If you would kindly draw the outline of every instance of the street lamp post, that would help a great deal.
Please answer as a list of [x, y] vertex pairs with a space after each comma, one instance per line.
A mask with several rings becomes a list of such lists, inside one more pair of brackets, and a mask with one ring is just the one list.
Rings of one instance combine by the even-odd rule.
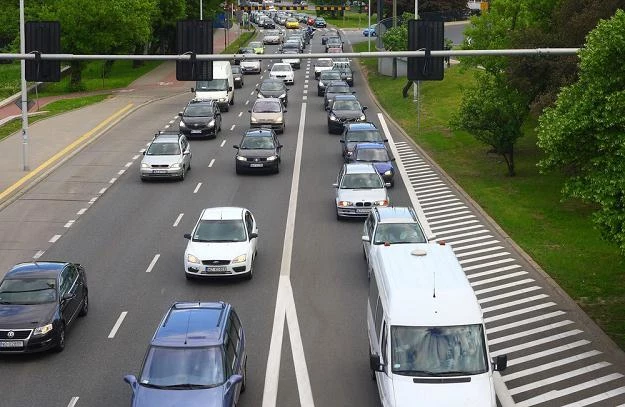
[[[26, 62], [23, 58], [21, 61], [21, 100], [22, 122], [22, 145], [23, 167], [24, 172], [29, 170], [28, 157], [28, 115], [27, 94], [27, 90], [25, 74], [25, 66]], [[24, 0], [20, 0], [20, 52], [25, 55], [25, 34], [24, 11]]]
[[203, 20], [203, 4], [202, 0], [200, 0], [200, 20]]
[[[368, 0], [368, 26], [367, 30], [368, 34], [368, 52], [371, 52], [371, 33], [370, 29], [371, 25], [371, 0]], [[378, 20], [380, 20], [379, 16], [378, 15]], [[377, 32], [377, 26], [376, 28], [376, 34]]]

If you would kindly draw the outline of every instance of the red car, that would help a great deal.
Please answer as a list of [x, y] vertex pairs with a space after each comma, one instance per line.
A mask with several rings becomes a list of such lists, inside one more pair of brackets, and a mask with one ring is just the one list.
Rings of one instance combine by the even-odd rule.
[[314, 17], [308, 17], [307, 21], [307, 25], [311, 26], [314, 25], [315, 19]]

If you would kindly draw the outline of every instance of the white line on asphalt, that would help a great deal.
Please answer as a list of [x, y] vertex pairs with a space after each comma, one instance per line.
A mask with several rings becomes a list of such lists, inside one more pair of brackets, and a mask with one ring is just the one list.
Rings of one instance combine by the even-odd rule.
[[[444, 187], [432, 188], [427, 188], [422, 191], [419, 192], [419, 195], [426, 196], [430, 195], [428, 194], [434, 192], [450, 190], [450, 188], [446, 186], [442, 186]], [[420, 188], [415, 188], [414, 187], [415, 191], [419, 189]], [[411, 182], [411, 186], [413, 183], [414, 182]]]
[[447, 185], [441, 181], [440, 182], [440, 179], [435, 181], [423, 182], [419, 180], [411, 180], [411, 185], [412, 183], [415, 187], [419, 185], [419, 189], [423, 189], [428, 190], [432, 187], [442, 185]]
[[79, 216], [84, 214], [87, 210], [87, 208], [83, 208], [79, 210], [79, 212], [78, 210], [76, 214], [79, 215]]
[[175, 119], [173, 119], [169, 121], [169, 124], [173, 124], [175, 121]]
[[552, 302], [547, 302], [549, 303], [544, 303], [529, 307], [512, 311], [502, 314], [491, 316], [493, 317], [484, 318], [485, 323], [488, 323], [504, 319], [507, 319], [516, 316], [536, 311], [542, 309], [552, 307], [558, 305]]
[[249, 100], [246, 100], [245, 105], [248, 105], [249, 104]]
[[431, 174], [415, 176], [410, 175], [410, 171], [407, 171], [411, 180], [413, 184], [415, 183], [419, 183], [427, 181], [440, 181], [440, 178], [435, 174]]
[[305, 84], [308, 84], [309, 80], [310, 79], [305, 79]]
[[499, 332], [514, 328], [518, 328], [519, 326], [531, 324], [538, 322], [542, 322], [549, 319], [564, 315], [566, 312], [559, 310], [553, 312], [522, 320], [513, 322], [513, 323], [502, 325], [488, 329], [486, 330], [489, 335]]
[[[625, 387], [622, 387], [615, 389], [592, 396], [582, 400], [579, 400], [573, 403], [566, 405], [562, 407], [583, 407], [617, 396], [625, 393]], [[616, 407], [625, 407], [625, 404], [621, 404]]]
[[[148, 266], [146, 270], [146, 273], [150, 273], [153, 269], [155, 265], [160, 257], [160, 254], [156, 254]], [[182, 215], [182, 213], [180, 216], [181, 219]], [[174, 228], [176, 225], [177, 224], [174, 224]]]
[[168, 124], [163, 127], [166, 129], [170, 127], [171, 126]]
[[179, 224], [184, 214], [185, 213], [180, 213], [173, 224], [173, 227], [177, 227]]
[[495, 305], [490, 307], [486, 307], [482, 308], [482, 313], [487, 313], [504, 309], [513, 307], [542, 299], [549, 297], [545, 294], [539, 294], [537, 295], [505, 303]]
[[199, 182], [198, 183], [193, 192], [195, 195], [198, 192], [202, 184], [203, 183]]
[[508, 361], [508, 366], [511, 366], [542, 358], [546, 356], [551, 356], [561, 352], [569, 351], [577, 347], [584, 346], [591, 342], [587, 340], [579, 340], [579, 341], [545, 350], [540, 352], [532, 353], [528, 355], [521, 357], [512, 359]]
[[69, 220], [64, 226], [65, 228], [69, 228], [74, 224], [75, 220]]
[[544, 332], [562, 327], [573, 323], [573, 321], [567, 320], [563, 320], [555, 323], [542, 326], [529, 330], [522, 331], [518, 333], [505, 336], [493, 339], [489, 339], [489, 346], [496, 344], [503, 343], [539, 333], [543, 333]]
[[[213, 165], [215, 161], [215, 159], [211, 159], [211, 161], [210, 161], [208, 166], [210, 169]], [[225, 140], [224, 141], [225, 143]]]
[[[259, 79], [263, 80], [261, 79], [263, 79], [263, 75], [261, 75]], [[258, 87], [258, 84], [257, 85]]]
[[490, 302], [523, 294], [542, 289], [538, 286], [531, 286], [522, 289], [509, 292], [506, 293], [480, 299], [477, 300], [480, 305]]
[[253, 96], [254, 92], [252, 91], [250, 94], [250, 96]]
[[304, 89], [307, 89], [308, 88], [308, 84], [304, 84]]
[[125, 165], [126, 168], [128, 168], [134, 163], [130, 162], [127, 162]]
[[46, 251], [41, 250], [37, 251], [33, 256], [33, 260], [34, 258], [35, 260], [41, 257], [45, 252]]
[[118, 175], [123, 175], [125, 173], [125, 169], [120, 170], [118, 171]]
[[592, 350], [587, 352], [586, 352], [572, 356], [563, 359], [559, 359], [553, 362], [543, 364], [530, 368], [506, 375], [503, 379], [505, 381], [509, 381], [530, 375], [534, 375], [537, 373], [578, 361], [591, 357], [596, 356], [601, 354], [601, 352], [596, 350]]
[[499, 285], [475, 291], [475, 295], [479, 295], [495, 291], [503, 290], [509, 288], [518, 286], [524, 284], [529, 283], [533, 283], [534, 281], [533, 279], [529, 278], [521, 280], [520, 280], [509, 283]]
[[128, 312], [124, 311], [122, 311], [115, 324], [111, 330], [108, 336], [109, 340], [110, 339], [114, 338], [117, 332], [125, 318]]
[[104, 194], [107, 189], [106, 187], [102, 188], [101, 188], [98, 193], [100, 194]]
[[134, 155], [132, 159], [135, 160], [141, 156], [142, 155]]
[[471, 286], [475, 287], [478, 286], [495, 282], [503, 280], [511, 279], [517, 277], [528, 274], [527, 271], [520, 271], [518, 272], [512, 273], [497, 277], [490, 278], [477, 281], [471, 283]]
[[446, 218], [451, 218], [451, 220], [453, 220], [459, 215], [470, 214], [471, 212], [472, 211], [464, 210], [465, 211], [461, 211], [455, 212], [451, 211], [451, 213], [446, 213], [441, 215], [428, 217], [429, 220], [447, 219], [447, 220], [443, 221], [448, 223], [449, 219]]
[[[461, 226], [476, 223], [479, 221], [477, 220], [471, 220], [467, 221], [454, 223], [444, 223], [441, 225], [434, 228], [432, 228], [438, 231], [441, 230], [448, 228]], [[457, 218], [453, 219], [456, 220], [460, 220]], [[438, 222], [439, 224], [443, 222]]]
[[[489, 231], [485, 229], [483, 230], [469, 232], [456, 235], [448, 236], [441, 236], [437, 238], [440, 240], [451, 240], [463, 237], [465, 237], [477, 235], [484, 233], [488, 233]], [[454, 241], [449, 243], [453, 245]], [[493, 236], [489, 236], [487, 237], [491, 237]]]
[[225, 145], [226, 141], [225, 138], [220, 145], [220, 147], [223, 147]]
[[236, 126], [237, 125], [233, 124], [230, 129], [230, 131], [233, 131]]
[[485, 271], [477, 273], [468, 274], [466, 278], [471, 279], [485, 276], [499, 273], [519, 268], [521, 268], [521, 266], [517, 264], [509, 266], [508, 266], [492, 269]]
[[465, 264], [477, 261], [485, 260], [497, 257], [505, 256], [511, 254], [508, 252], [498, 252], [500, 253], [495, 253], [483, 256], [476, 257], [460, 261], [460, 264]]
[[109, 181], [110, 184], [114, 184], [112, 183], [116, 182], [117, 178], [111, 178]]
[[147, 149], [143, 148], [139, 150], [139, 153], [143, 154], [146, 150]]
[[547, 337], [542, 337], [536, 340], [522, 343], [518, 345], [513, 346], [493, 352], [493, 355], [496, 356], [504, 354], [508, 354], [522, 350], [528, 349], [536, 346], [555, 341], [560, 341], [565, 338], [583, 333], [584, 332], [578, 329], [568, 331]]
[[[483, 249], [466, 252], [460, 253], [456, 253], [456, 257], [459, 258], [483, 253], [487, 252], [492, 251], [503, 249], [503, 247], [501, 246], [494, 246]], [[494, 243], [498, 243], [500, 242], [494, 241], [492, 242]], [[455, 251], [459, 250], [459, 248], [456, 248]], [[484, 245], [482, 244], [477, 244], [480, 245]], [[467, 248], [463, 248], [461, 249], [465, 249]]]
[[503, 259], [489, 262], [476, 265], [462, 268], [466, 271], [471, 271], [473, 270], [491, 266], [515, 261], [515, 259], [509, 258], [505, 259]]
[[55, 235], [51, 238], [49, 239], [49, 243], [54, 243], [60, 239], [61, 235], [57, 234], [58, 235]]
[[79, 397], [77, 396], [75, 396], [71, 398], [69, 404], [68, 403], [67, 407], [75, 407], [79, 399]]
[[241, 117], [243, 113], [242, 110], [238, 115], [238, 117]]
[[486, 239], [493, 238], [493, 236], [489, 235], [484, 235], [461, 240], [453, 241], [455, 242], [450, 242], [454, 250], [462, 250], [466, 248], [482, 246], [488, 244], [496, 244], [501, 242], [496, 240], [492, 240], [487, 242], [483, 242], [475, 244], [464, 246], [463, 247], [464, 243], [468, 243]]

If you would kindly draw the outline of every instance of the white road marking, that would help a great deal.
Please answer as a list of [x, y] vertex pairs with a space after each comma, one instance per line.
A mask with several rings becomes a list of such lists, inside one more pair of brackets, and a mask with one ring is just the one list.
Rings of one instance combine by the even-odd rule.
[[[451, 240], [460, 238], [465, 237], [477, 235], [484, 233], [488, 233], [489, 231], [485, 229], [481, 230], [470, 232], [449, 236], [437, 236], [439, 240]], [[450, 243], [453, 244], [453, 242]], [[493, 236], [488, 236], [491, 237]]]
[[233, 124], [230, 129], [230, 131], [233, 131], [236, 126], [236, 125]]
[[168, 124], [163, 127], [166, 129], [167, 129], [171, 126]]
[[[215, 159], [211, 159], [211, 161], [210, 161], [208, 166], [210, 169], [213, 165], [215, 161]], [[226, 140], [222, 141], [225, 142], [225, 141]]]
[[500, 257], [510, 255], [510, 253], [508, 252], [500, 252], [498, 253], [490, 254], [488, 255], [471, 258], [460, 261], [460, 264], [465, 265], [463, 264], [471, 263], [476, 261], [480, 261], [490, 259], [497, 257]]
[[118, 171], [118, 175], [122, 175], [124, 174], [126, 170], [124, 169]]
[[203, 183], [199, 182], [198, 183], [193, 192], [195, 195], [198, 192], [202, 184]]
[[540, 352], [532, 353], [523, 357], [515, 358], [508, 361], [508, 366], [515, 365], [542, 358], [546, 356], [551, 356], [556, 354], [562, 352], [568, 351], [581, 346], [585, 346], [591, 342], [587, 340], [579, 340], [579, 341], [545, 350]]
[[[419, 192], [419, 195], [426, 196], [428, 196], [427, 192], [431, 193], [441, 191], [446, 191], [450, 190], [450, 188], [446, 186], [442, 187], [434, 188], [414, 188], [416, 192], [416, 190], [424, 190]], [[412, 181], [411, 184], [414, 184]]]
[[[451, 218], [453, 220], [454, 218], [455, 220], [458, 215], [471, 214], [471, 211], [465, 210], [463, 211], [459, 211], [455, 212], [451, 211], [451, 213], [446, 213], [441, 215], [435, 216], [431, 216], [427, 219], [431, 220], [434, 220]], [[445, 222], [449, 221], [450, 220], [445, 220]], [[446, 211], [444, 212], [448, 212], [450, 211]]]
[[83, 208], [81, 209], [75, 214], [79, 215], [83, 215], [87, 210], [87, 208]]
[[491, 287], [484, 289], [474, 291], [476, 295], [479, 295], [495, 291], [497, 291], [513, 287], [528, 283], [530, 283], [534, 282], [534, 280], [530, 278], [526, 279], [516, 281], [509, 283], [504, 284]]
[[521, 271], [513, 273], [512, 273], [501, 276], [481, 280], [470, 283], [472, 284], [470, 285], [474, 287], [478, 286], [495, 282], [503, 280], [510, 279], [521, 276], [529, 273], [526, 272], [528, 271]]
[[[622, 387], [615, 389], [592, 396], [582, 400], [579, 400], [573, 403], [566, 405], [562, 407], [582, 407], [597, 403], [597, 402], [605, 400], [625, 393], [625, 387]], [[625, 404], [622, 404], [616, 407], [625, 407]]]
[[173, 119], [169, 121], [169, 124], [173, 124], [174, 123], [176, 119]]
[[308, 88], [308, 84], [304, 84], [304, 89], [307, 89]]
[[503, 314], [495, 315], [491, 317], [484, 318], [484, 323], [489, 323], [517, 316], [547, 308], [553, 307], [558, 305], [553, 302], [548, 302], [546, 303], [542, 303], [537, 305], [508, 312]]
[[[453, 223], [438, 222], [438, 224], [442, 224], [432, 229], [439, 230], [455, 227], [472, 224], [479, 222], [478, 220], [471, 220], [469, 221], [465, 221], [461, 222]], [[455, 220], [459, 220], [461, 219], [455, 218], [453, 219]]]
[[77, 396], [75, 396], [71, 398], [69, 404], [68, 403], [67, 407], [75, 407], [79, 399], [79, 397]]
[[[156, 254], [148, 266], [146, 270], [146, 273], [150, 273], [153, 269], [155, 265], [159, 259], [160, 258], [160, 254]], [[182, 213], [179, 217], [180, 218], [182, 217]], [[175, 228], [176, 224], [174, 224], [174, 226]]]
[[241, 117], [243, 113], [244, 112], [240, 112], [238, 115], [238, 117]]
[[135, 160], [141, 156], [142, 155], [134, 155], [132, 159]]
[[249, 104], [249, 100], [246, 100], [245, 105], [248, 105]]
[[304, 101], [308, 100], [307, 99], [307, 95], [304, 95], [303, 98]]
[[478, 299], [478, 303], [481, 305], [490, 302], [502, 299], [519, 295], [534, 291], [542, 289], [538, 286], [532, 286], [528, 287], [522, 289], [508, 292], [490, 297], [487, 297], [482, 299]]
[[147, 150], [144, 148], [143, 148], [139, 150], [139, 153], [143, 153]]
[[515, 261], [515, 259], [511, 258], [506, 258], [508, 259], [503, 259], [489, 262], [476, 265], [472, 266], [464, 267], [462, 268], [466, 271], [471, 271], [473, 270], [496, 265]]
[[184, 213], [180, 213], [173, 224], [173, 227], [177, 227], [179, 224], [181, 220], [184, 215]]
[[546, 325], [540, 327], [501, 337], [494, 339], [489, 340], [489, 345], [503, 343], [539, 333], [543, 333], [550, 330], [559, 328], [573, 323], [573, 321], [567, 320], [563, 320], [552, 324]]
[[310, 79], [305, 79], [305, 84], [308, 84], [309, 80]]
[[518, 345], [512, 346], [492, 353], [495, 356], [504, 354], [508, 354], [519, 351], [527, 349], [550, 342], [559, 341], [565, 338], [583, 333], [584, 332], [578, 329], [568, 331], [547, 337], [542, 337], [536, 340], [522, 343]]
[[482, 272], [474, 273], [467, 275], [467, 279], [472, 279], [482, 277], [507, 271], [519, 268], [521, 268], [521, 266], [517, 264], [514, 265], [506, 266], [488, 270]]
[[[456, 257], [460, 259], [461, 258], [467, 256], [469, 256], [483, 253], [487, 252], [492, 251], [503, 249], [503, 247], [501, 246], [493, 246], [488, 248], [477, 250], [466, 252], [460, 253], [456, 253]], [[495, 243], [499, 243], [496, 240]], [[465, 249], [467, 248], [462, 248]]]
[[112, 183], [116, 182], [117, 178], [111, 178], [109, 181], [110, 184], [114, 184]]
[[482, 312], [485, 313], [496, 311], [503, 309], [509, 308], [524, 304], [546, 298], [549, 296], [545, 294], [539, 294], [534, 296], [528, 297], [513, 301], [496, 305], [495, 306], [487, 307], [482, 308]]
[[69, 228], [74, 224], [75, 220], [69, 220], [64, 226], [65, 228]]
[[109, 340], [110, 339], [114, 338], [116, 334], [124, 320], [128, 312], [124, 311], [122, 311], [115, 324], [111, 330], [108, 336]]
[[557, 367], [582, 360], [591, 357], [596, 356], [601, 354], [601, 352], [596, 350], [592, 350], [587, 352], [586, 352], [572, 356], [563, 359], [559, 359], [553, 362], [542, 364], [535, 367], [515, 372], [516, 373], [507, 374], [503, 379], [504, 381], [508, 381], [534, 374], [551, 369]]
[[223, 147], [225, 145], [226, 141], [227, 140], [223, 140], [221, 144], [220, 143], [220, 147]]
[[37, 251], [33, 256], [33, 260], [34, 258], [35, 260], [40, 258], [45, 252], [46, 251], [41, 250]]
[[253, 96], [254, 94], [254, 92], [252, 92], [251, 91], [250, 96]]
[[177, 115], [176, 114], [173, 118], [173, 121], [177, 120], [179, 116]]
[[127, 162], [125, 165], [126, 168], [128, 168], [134, 163], [130, 162]]
[[56, 234], [58, 235], [55, 235], [51, 238], [49, 239], [49, 243], [54, 243], [60, 239], [61, 235], [60, 234]]
[[100, 194], [104, 194], [107, 189], [106, 187], [102, 188], [101, 188], [98, 193]]

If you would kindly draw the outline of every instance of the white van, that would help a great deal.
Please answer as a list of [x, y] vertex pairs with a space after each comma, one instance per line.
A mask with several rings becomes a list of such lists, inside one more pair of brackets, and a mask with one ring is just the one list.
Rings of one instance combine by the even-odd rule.
[[228, 111], [230, 105], [234, 105], [234, 82], [231, 65], [229, 61], [213, 61], [213, 80], [209, 81], [196, 81], [196, 86], [190, 90], [195, 93], [195, 100], [216, 100], [221, 110], [222, 111]]
[[370, 345], [370, 366], [377, 381], [381, 404], [386, 407], [414, 406], [416, 402], [426, 407], [447, 406], [495, 407], [496, 401], [492, 372], [505, 370], [508, 358], [503, 354], [491, 362], [489, 354], [482, 312], [468, 280], [450, 247], [433, 243], [424, 243], [406, 250], [405, 245], [397, 244], [384, 247], [370, 277], [367, 316], [368, 333]]

